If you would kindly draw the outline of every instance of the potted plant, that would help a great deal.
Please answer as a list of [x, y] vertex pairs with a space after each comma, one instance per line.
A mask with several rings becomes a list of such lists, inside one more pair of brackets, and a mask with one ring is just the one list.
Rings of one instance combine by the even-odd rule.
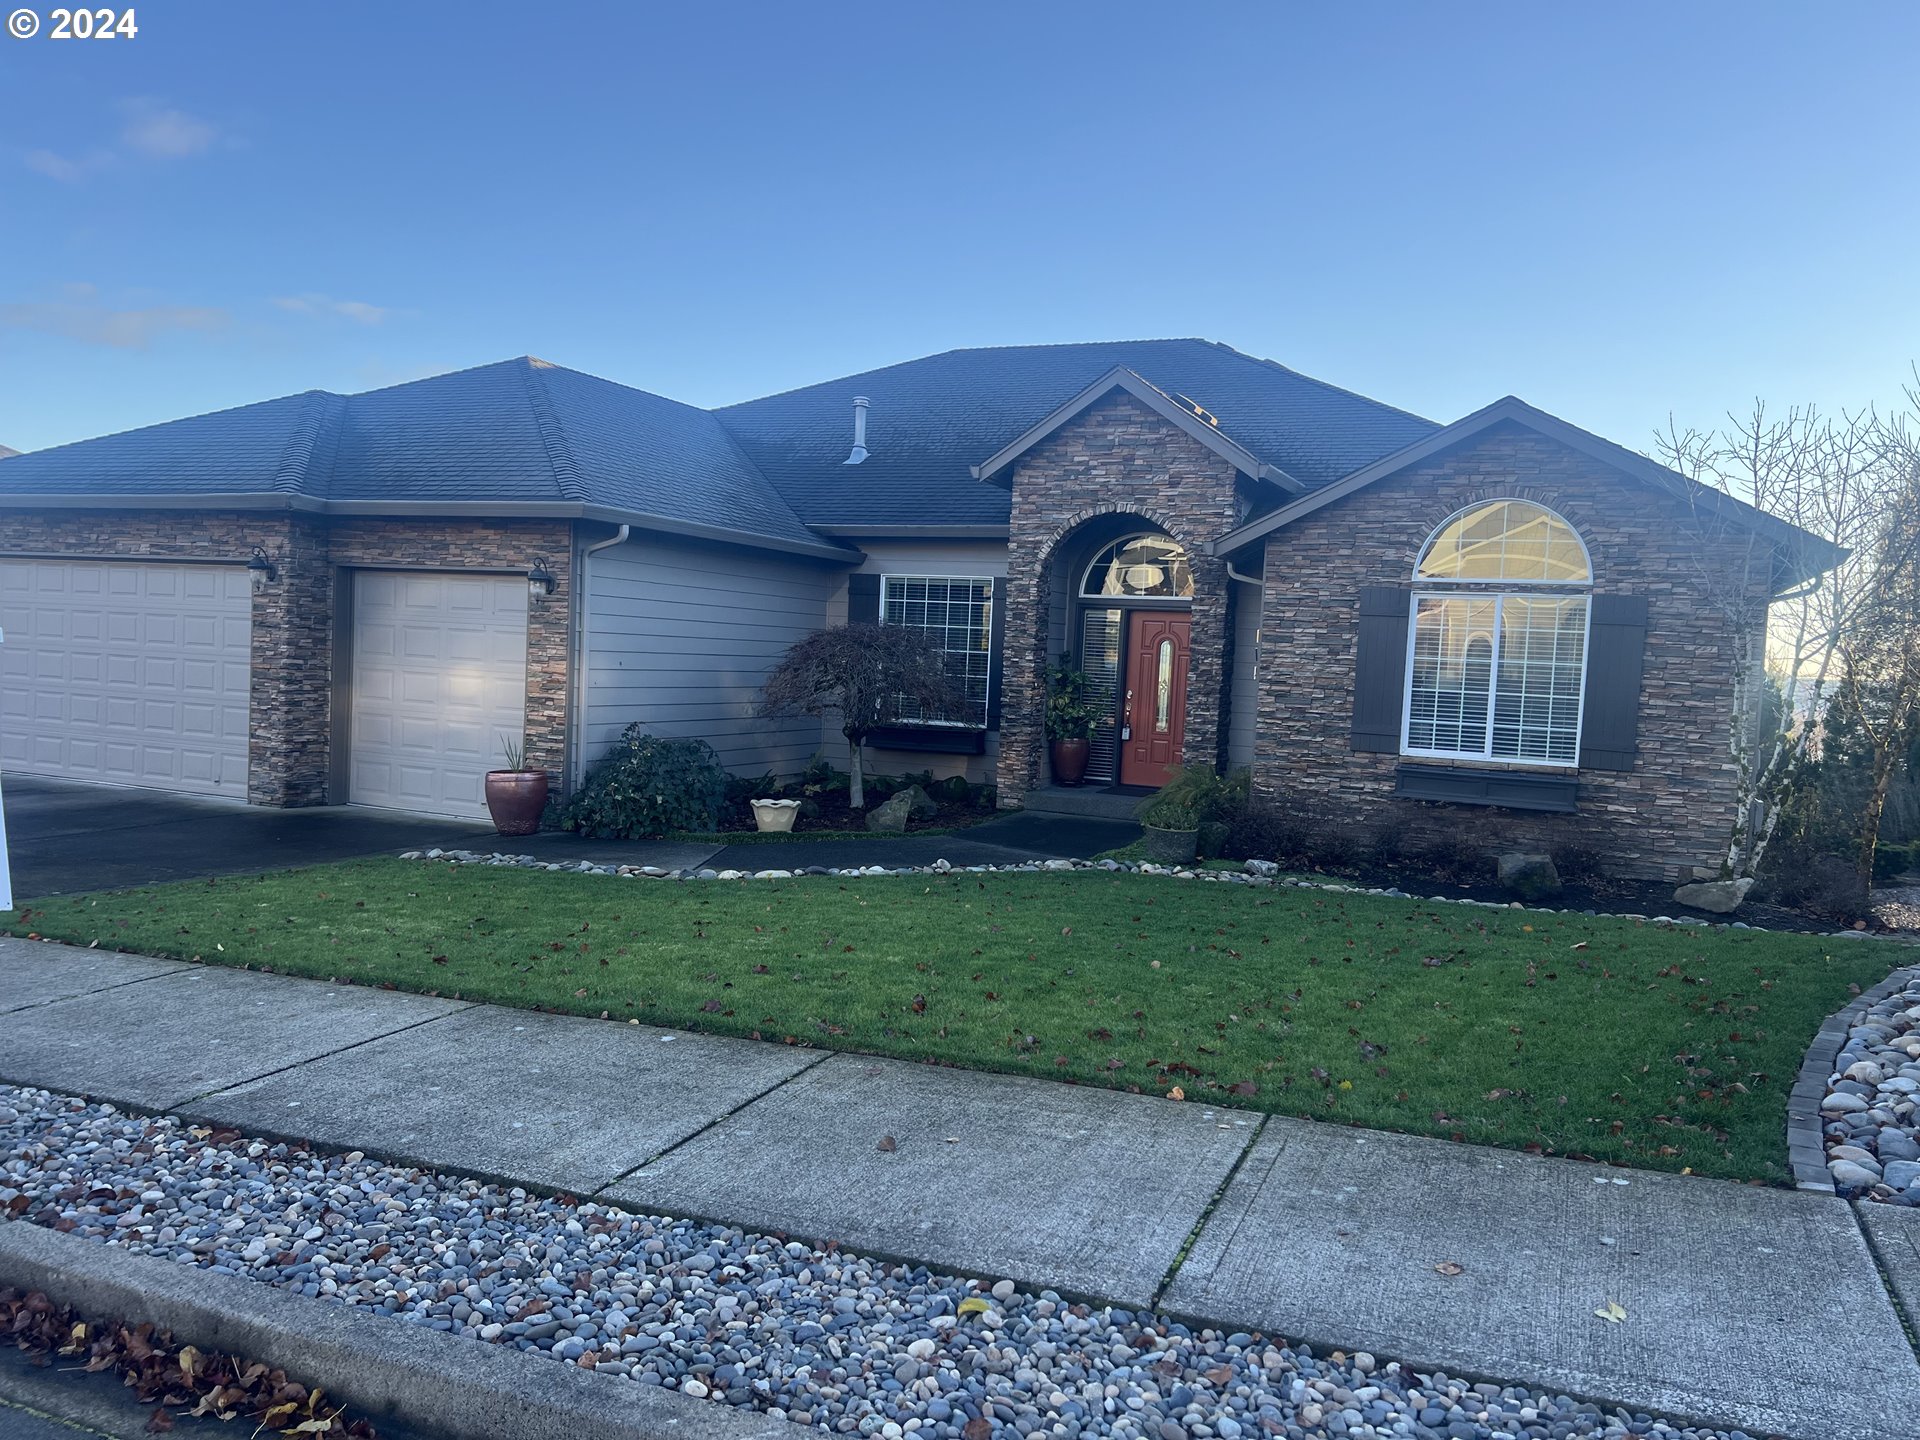
[[1145, 831], [1146, 858], [1156, 863], [1174, 865], [1191, 863], [1196, 859], [1200, 822], [1199, 808], [1190, 797], [1155, 794], [1137, 812]]
[[1135, 812], [1145, 830], [1145, 847], [1148, 859], [1161, 864], [1188, 864], [1196, 859], [1201, 826], [1228, 800], [1234, 790], [1234, 782], [1224, 781], [1209, 769], [1189, 770], [1175, 767], [1165, 787], [1145, 798]]
[[789, 832], [793, 830], [796, 816], [802, 802], [797, 799], [765, 798], [751, 798], [750, 804], [758, 831], [765, 833]]
[[1085, 698], [1087, 678], [1084, 672], [1069, 665], [1070, 656], [1063, 654], [1058, 664], [1050, 667], [1047, 673], [1047, 700], [1044, 715], [1045, 732], [1049, 741], [1051, 766], [1056, 782], [1067, 787], [1082, 784], [1088, 763], [1093, 714]]
[[526, 767], [524, 742], [503, 738], [502, 746], [506, 763], [505, 768], [488, 772], [485, 777], [485, 800], [497, 832], [503, 835], [528, 835], [538, 832], [548, 796], [549, 780], [546, 770]]

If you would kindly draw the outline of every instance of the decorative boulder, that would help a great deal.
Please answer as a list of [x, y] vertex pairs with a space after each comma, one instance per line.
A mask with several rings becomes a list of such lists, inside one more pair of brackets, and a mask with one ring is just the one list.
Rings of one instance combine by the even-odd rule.
[[1249, 859], [1244, 862], [1244, 868], [1248, 873], [1265, 878], [1270, 878], [1276, 875], [1280, 868], [1276, 861], [1260, 859]]
[[1737, 909], [1754, 883], [1751, 877], [1732, 880], [1718, 880], [1685, 884], [1674, 891], [1673, 899], [1679, 904], [1717, 914], [1727, 914]]
[[1551, 858], [1542, 854], [1517, 852], [1499, 855], [1497, 862], [1498, 883], [1523, 899], [1530, 901], [1545, 899], [1557, 895], [1561, 889], [1561, 880]]
[[939, 814], [939, 806], [917, 783], [900, 792], [909, 799], [909, 814], [916, 820], [928, 821], [937, 818]]
[[912, 791], [902, 791], [872, 809], [866, 817], [865, 828], [870, 831], [894, 833], [904, 833], [912, 807]]

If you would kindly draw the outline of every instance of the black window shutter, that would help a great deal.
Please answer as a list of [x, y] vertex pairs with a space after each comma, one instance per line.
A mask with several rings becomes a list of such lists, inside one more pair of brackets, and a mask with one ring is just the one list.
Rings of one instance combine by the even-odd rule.
[[1596, 594], [1592, 596], [1579, 762], [1580, 768], [1625, 771], [1633, 769], [1637, 748], [1637, 727], [1643, 675], [1648, 603], [1644, 596]]
[[1004, 579], [994, 579], [991, 585], [989, 659], [989, 701], [987, 724], [989, 729], [998, 730], [1000, 726], [1002, 699], [1002, 678], [1004, 671]]
[[1364, 586], [1359, 596], [1354, 708], [1352, 718], [1351, 745], [1352, 750], [1397, 754], [1400, 750], [1405, 699], [1405, 673], [1411, 590], [1403, 586]]
[[877, 624], [880, 620], [880, 602], [881, 576], [872, 574], [854, 574], [849, 576], [847, 620], [849, 624]]

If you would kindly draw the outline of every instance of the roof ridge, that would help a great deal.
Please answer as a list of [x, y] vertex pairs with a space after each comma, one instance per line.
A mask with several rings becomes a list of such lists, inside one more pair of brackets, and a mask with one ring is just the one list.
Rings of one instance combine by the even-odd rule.
[[1201, 337], [1148, 337], [1124, 340], [1048, 342], [977, 346], [956, 346], [926, 355], [914, 356], [848, 374], [804, 383], [773, 392], [752, 396], [713, 408], [708, 412], [714, 414], [815, 389], [832, 384], [849, 384], [885, 371], [960, 354], [989, 353], [1019, 350], [1062, 350], [1072, 348], [1093, 349], [1125, 345], [1180, 343], [1219, 344]]
[[304, 402], [299, 419], [290, 431], [269, 489], [282, 493], [299, 493], [304, 479], [313, 471], [315, 455], [338, 429], [332, 422], [340, 407], [330, 403], [341, 398], [322, 391], [309, 391], [302, 394]]
[[531, 356], [522, 356], [516, 362], [520, 367], [530, 407], [553, 473], [556, 486], [566, 499], [585, 502], [587, 495], [571, 448], [541, 371], [549, 366]]
[[1277, 370], [1295, 379], [1334, 393], [1363, 401], [1378, 408], [1390, 411], [1438, 428], [1442, 423], [1403, 408], [1305, 373], [1270, 358], [1252, 355], [1224, 342], [1209, 340], [1204, 342], [1251, 364]]

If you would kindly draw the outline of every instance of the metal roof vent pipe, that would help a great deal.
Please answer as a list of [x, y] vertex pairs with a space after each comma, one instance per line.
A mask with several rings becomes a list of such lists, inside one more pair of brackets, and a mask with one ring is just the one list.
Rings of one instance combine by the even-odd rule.
[[856, 396], [853, 400], [854, 414], [853, 429], [854, 429], [852, 450], [843, 464], [856, 465], [866, 461], [869, 452], [866, 447], [866, 430], [867, 416], [870, 402], [868, 397]]

